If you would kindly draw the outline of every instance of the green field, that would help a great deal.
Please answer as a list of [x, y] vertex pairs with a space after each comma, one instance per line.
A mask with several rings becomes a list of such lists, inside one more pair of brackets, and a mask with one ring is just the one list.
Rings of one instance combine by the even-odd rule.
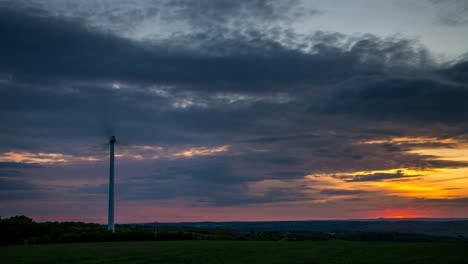
[[0, 247], [0, 263], [141, 263], [282, 263], [325, 263], [376, 263], [380, 264], [389, 263], [405, 263], [418, 264], [439, 263], [443, 264], [456, 263], [468, 263], [468, 243], [419, 243], [320, 241], [295, 242], [251, 241], [172, 241], [170, 242], [122, 242], [44, 245]]

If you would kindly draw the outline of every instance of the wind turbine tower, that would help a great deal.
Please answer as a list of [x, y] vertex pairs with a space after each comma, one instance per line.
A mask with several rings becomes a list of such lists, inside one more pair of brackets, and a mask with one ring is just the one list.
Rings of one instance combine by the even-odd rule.
[[110, 160], [109, 181], [109, 193], [108, 214], [108, 230], [114, 233], [115, 232], [114, 219], [114, 145], [116, 141], [116, 140], [115, 136], [111, 136], [109, 141], [110, 149]]

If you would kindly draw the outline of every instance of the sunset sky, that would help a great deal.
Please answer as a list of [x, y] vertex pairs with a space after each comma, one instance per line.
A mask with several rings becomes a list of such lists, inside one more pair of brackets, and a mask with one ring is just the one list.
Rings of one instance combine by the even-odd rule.
[[116, 223], [206, 221], [399, 218], [468, 218], [468, 1], [464, 0], [166, 0], [0, 0], [0, 217], [26, 215], [38, 221], [80, 221], [105, 223], [107, 218], [108, 166], [108, 141], [111, 134], [116, 136]]

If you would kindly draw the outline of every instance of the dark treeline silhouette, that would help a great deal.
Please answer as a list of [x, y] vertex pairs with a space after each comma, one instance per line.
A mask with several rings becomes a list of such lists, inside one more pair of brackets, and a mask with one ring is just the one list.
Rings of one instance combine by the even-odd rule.
[[442, 237], [419, 234], [409, 234], [393, 232], [349, 232], [345, 231], [327, 232], [305, 231], [278, 231], [252, 230], [244, 232], [226, 228], [203, 228], [165, 225], [160, 227], [139, 225], [118, 225], [115, 233], [109, 232], [104, 225], [78, 222], [48, 222], [38, 223], [25, 216], [17, 216], [0, 220], [0, 245], [23, 244], [61, 243], [84, 242], [127, 241], [185, 240], [267, 240], [280, 241], [329, 240], [335, 239], [357, 241], [395, 241], [416, 242], [425, 241], [429, 242], [442, 241], [468, 241], [463, 237]]

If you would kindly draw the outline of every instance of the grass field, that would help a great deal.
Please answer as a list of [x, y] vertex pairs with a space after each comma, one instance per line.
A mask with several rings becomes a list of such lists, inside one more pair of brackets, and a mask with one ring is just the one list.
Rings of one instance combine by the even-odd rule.
[[374, 263], [378, 264], [393, 263], [405, 263], [418, 264], [439, 263], [444, 264], [457, 263], [464, 264], [468, 263], [468, 243], [413, 243], [379, 242], [313, 241], [302, 242], [242, 241], [173, 241], [169, 242], [124, 242], [102, 243], [66, 244], [52, 245], [14, 246], [0, 247], [0, 263], [125, 263], [270, 263], [312, 263]]

